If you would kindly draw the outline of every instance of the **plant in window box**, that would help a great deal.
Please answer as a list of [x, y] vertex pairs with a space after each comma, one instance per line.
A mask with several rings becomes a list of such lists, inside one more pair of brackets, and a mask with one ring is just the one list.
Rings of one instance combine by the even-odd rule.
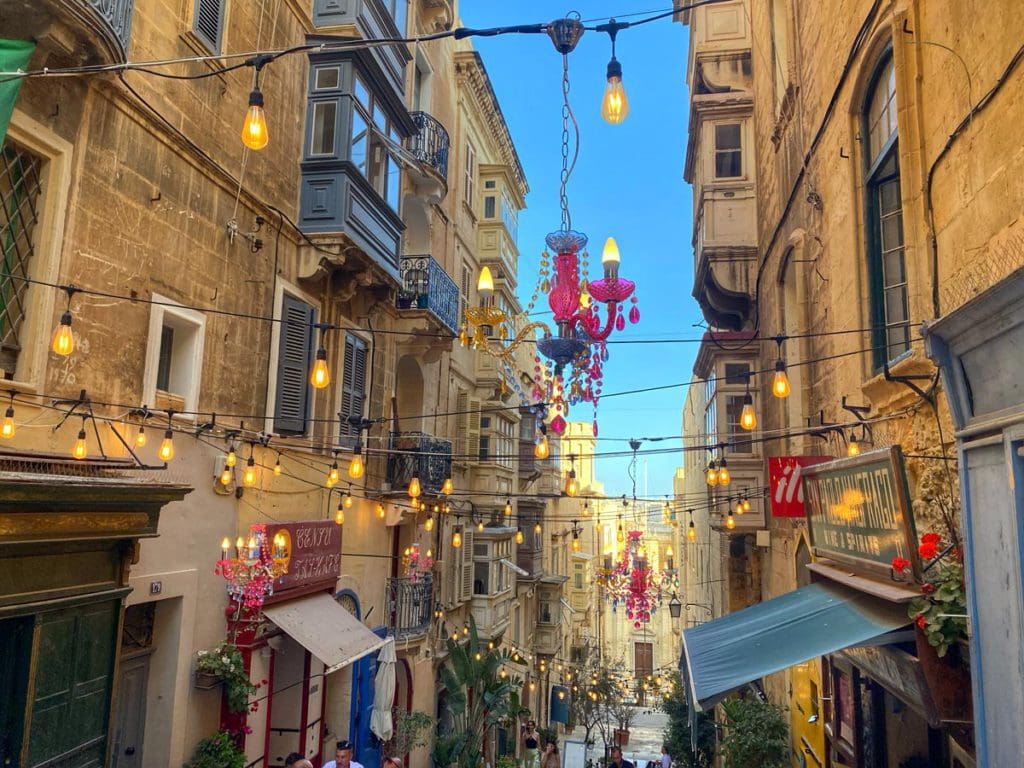
[[397, 307], [400, 309], [410, 309], [416, 296], [413, 292], [405, 290], [400, 290], [397, 295]]
[[[966, 600], [962, 555], [959, 546], [951, 543], [940, 552], [941, 536], [936, 533], [926, 533], [922, 537], [917, 551], [925, 563], [923, 580], [920, 586], [922, 595], [910, 602], [908, 609], [908, 615], [923, 634], [929, 645], [933, 647], [939, 657], [945, 657], [950, 648], [967, 639]], [[892, 566], [896, 573], [905, 573], [910, 565], [909, 561], [898, 557], [893, 559]]]
[[229, 711], [233, 713], [244, 713], [249, 707], [249, 697], [257, 691], [259, 686], [250, 682], [240, 650], [230, 642], [225, 641], [211, 650], [201, 650], [197, 652], [196, 681], [197, 687], [213, 687], [210, 682], [218, 683], [224, 686]]

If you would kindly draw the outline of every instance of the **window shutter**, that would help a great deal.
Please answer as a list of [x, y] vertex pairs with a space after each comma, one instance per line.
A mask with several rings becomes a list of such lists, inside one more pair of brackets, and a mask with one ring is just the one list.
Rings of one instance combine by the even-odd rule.
[[481, 400], [474, 398], [470, 398], [468, 404], [467, 450], [465, 452], [468, 457], [472, 460], [478, 457], [479, 453], [481, 429], [480, 425], [481, 417]]
[[473, 560], [473, 553], [474, 545], [473, 543], [474, 533], [472, 522], [464, 526], [463, 535], [463, 542], [461, 554], [461, 586], [460, 601], [465, 601], [472, 598], [473, 576], [474, 565]]
[[313, 339], [312, 326], [315, 320], [315, 309], [307, 303], [285, 294], [283, 298], [279, 349], [278, 356], [277, 386], [274, 423], [276, 431], [303, 434], [306, 430], [310, 400], [310, 389], [309, 378]]
[[360, 338], [351, 334], [346, 334], [344, 355], [342, 383], [339, 438], [342, 444], [354, 445], [360, 430], [348, 420], [353, 417], [362, 418], [364, 414], [364, 405], [366, 397], [366, 373], [368, 353], [367, 343]]
[[469, 399], [467, 391], [459, 390], [457, 394], [456, 403], [456, 441], [455, 452], [457, 456], [457, 461], [462, 462], [468, 462], [471, 453], [468, 443], [469, 415]]
[[224, 14], [226, 0], [196, 0], [193, 25], [193, 30], [198, 37], [215, 52], [219, 53], [221, 49]]

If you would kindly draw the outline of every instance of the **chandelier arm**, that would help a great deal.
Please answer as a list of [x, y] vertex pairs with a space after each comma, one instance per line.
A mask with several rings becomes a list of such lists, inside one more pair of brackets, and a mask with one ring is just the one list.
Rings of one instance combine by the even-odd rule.
[[581, 317], [581, 323], [591, 339], [599, 342], [607, 340], [613, 330], [615, 319], [617, 315], [617, 302], [610, 302], [607, 306], [607, 320], [603, 329], [599, 329], [600, 322], [597, 315], [592, 315], [588, 316], [584, 313]]

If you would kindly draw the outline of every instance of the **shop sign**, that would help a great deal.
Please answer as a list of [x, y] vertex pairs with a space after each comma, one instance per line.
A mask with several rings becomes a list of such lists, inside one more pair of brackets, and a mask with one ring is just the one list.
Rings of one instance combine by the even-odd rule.
[[337, 579], [340, 572], [341, 548], [341, 527], [332, 521], [310, 521], [267, 525], [267, 538], [272, 541], [277, 534], [283, 534], [285, 546], [286, 573], [278, 579], [275, 585], [275, 593], [295, 588]]
[[768, 458], [768, 467], [771, 516], [776, 517], [787, 517], [804, 518], [806, 514], [803, 487], [803, 476], [804, 468], [833, 460], [828, 456], [785, 456]]
[[916, 565], [916, 537], [901, 452], [898, 445], [804, 469], [804, 491], [811, 544], [815, 554], [889, 579], [893, 557], [906, 558]]

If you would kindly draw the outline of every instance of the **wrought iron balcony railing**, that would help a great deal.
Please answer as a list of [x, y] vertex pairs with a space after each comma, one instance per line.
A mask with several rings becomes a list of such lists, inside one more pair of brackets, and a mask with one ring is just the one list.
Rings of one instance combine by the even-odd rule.
[[411, 112], [412, 120], [418, 129], [418, 133], [409, 139], [409, 150], [420, 162], [430, 167], [447, 182], [447, 171], [450, 140], [447, 130], [436, 118], [423, 111]]
[[418, 576], [414, 581], [411, 577], [389, 578], [387, 584], [387, 626], [390, 634], [399, 639], [425, 634], [429, 628], [433, 612], [433, 590], [432, 575], [428, 573]]
[[455, 282], [431, 255], [412, 255], [400, 257], [400, 274], [403, 287], [397, 298], [399, 309], [419, 308], [429, 311], [441, 325], [455, 335], [458, 326], [459, 312], [459, 289]]
[[438, 439], [420, 432], [392, 432], [390, 442], [390, 452], [388, 456], [387, 478], [393, 490], [399, 490], [407, 487], [415, 470], [418, 474], [422, 490], [426, 494], [435, 495], [440, 493], [445, 480], [451, 475], [452, 457], [452, 441]]

